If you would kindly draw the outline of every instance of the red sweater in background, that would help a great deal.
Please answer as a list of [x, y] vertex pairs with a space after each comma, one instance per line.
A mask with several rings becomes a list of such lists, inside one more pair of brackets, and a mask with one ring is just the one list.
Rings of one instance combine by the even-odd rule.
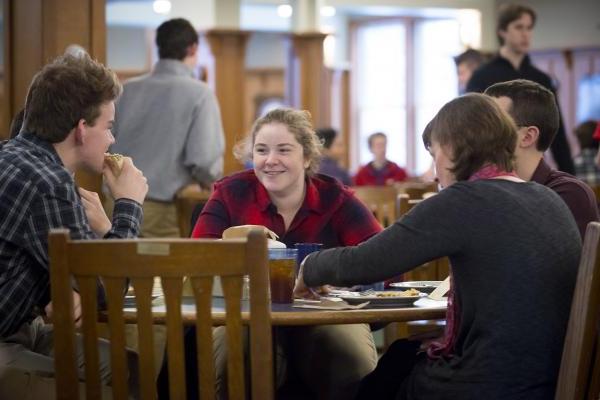
[[368, 186], [366, 185], [384, 186], [389, 179], [396, 181], [404, 181], [408, 178], [406, 171], [395, 163], [391, 161], [388, 161], [382, 169], [375, 169], [372, 162], [360, 168], [355, 177], [354, 178], [354, 184], [357, 186]]

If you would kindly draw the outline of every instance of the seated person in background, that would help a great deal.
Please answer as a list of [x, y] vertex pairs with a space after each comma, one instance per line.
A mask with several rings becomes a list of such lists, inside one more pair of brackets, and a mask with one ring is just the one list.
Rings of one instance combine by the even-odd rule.
[[335, 130], [331, 128], [323, 128], [317, 130], [316, 133], [323, 145], [322, 152], [323, 156], [320, 162], [319, 171], [320, 174], [327, 175], [338, 179], [345, 185], [350, 186], [352, 183], [348, 171], [342, 168], [339, 163], [344, 154], [344, 145], [341, 138]]
[[[321, 145], [312, 129], [309, 112], [290, 109], [276, 109], [257, 120], [245, 141], [238, 146], [238, 158], [252, 157], [254, 169], [233, 174], [215, 183], [213, 193], [203, 210], [191, 236], [195, 238], [221, 238], [223, 231], [232, 226], [251, 224], [263, 225], [276, 233], [280, 241], [290, 247], [299, 242], [322, 243], [325, 248], [358, 244], [381, 231], [381, 227], [367, 208], [336, 179], [314, 173], [318, 170]], [[276, 342], [283, 345], [277, 349], [277, 366], [287, 366], [287, 376], [292, 375], [308, 393], [309, 398], [334, 399], [352, 399], [361, 379], [373, 370], [378, 360], [369, 324], [350, 325], [321, 325], [278, 329]], [[217, 327], [214, 333], [218, 393], [220, 398], [227, 398], [225, 327]], [[191, 357], [187, 364], [188, 382], [195, 377], [195, 355], [189, 350]], [[194, 330], [189, 330], [186, 336], [186, 348], [195, 348]], [[275, 379], [281, 385], [286, 374], [279, 367]], [[195, 393], [196, 389], [189, 388], [187, 393]], [[167, 375], [164, 367], [160, 374]]]
[[424, 143], [434, 159], [438, 179], [443, 189], [440, 193], [421, 202], [395, 224], [358, 246], [325, 250], [308, 256], [301, 267], [295, 290], [296, 294], [307, 293], [308, 288], [326, 284], [349, 286], [359, 282], [375, 282], [406, 272], [428, 261], [448, 256], [452, 266], [451, 276], [456, 296], [448, 308], [446, 336], [441, 343], [431, 343], [426, 352], [418, 352], [422, 343], [405, 340], [396, 341], [379, 361], [377, 369], [363, 380], [357, 399], [519, 399], [553, 399], [581, 249], [581, 237], [567, 206], [556, 193], [544, 186], [518, 178], [513, 170], [514, 151], [517, 140], [516, 126], [509, 116], [489, 97], [479, 94], [469, 94], [450, 101], [440, 110], [423, 136]]
[[354, 178], [354, 185], [359, 186], [375, 185], [378, 186], [391, 185], [395, 182], [403, 181], [407, 179], [407, 175], [404, 169], [400, 167], [394, 162], [387, 160], [386, 156], [387, 146], [387, 137], [384, 133], [378, 132], [369, 136], [368, 141], [369, 148], [374, 157], [373, 161], [362, 167], [359, 170]]
[[[129, 238], [137, 236], [142, 218], [141, 204], [148, 189], [145, 177], [132, 163], [131, 159], [126, 159], [121, 173], [117, 178], [104, 163], [105, 152], [114, 141], [111, 131], [114, 118], [114, 101], [121, 92], [121, 86], [115, 74], [88, 56], [76, 57], [67, 55], [58, 58], [35, 75], [27, 94], [23, 126], [19, 135], [3, 145], [0, 154], [0, 170], [5, 171], [0, 177], [0, 219], [4, 222], [0, 228], [0, 351], [4, 356], [5, 367], [50, 375], [54, 374], [53, 345], [53, 326], [44, 322], [42, 314], [51, 319], [53, 311], [50, 299], [50, 284], [48, 252], [48, 234], [52, 228], [69, 228], [72, 239]], [[97, 194], [77, 187], [74, 180], [74, 172], [81, 169], [98, 174], [102, 173], [111, 192], [117, 200], [112, 223], [105, 214]], [[99, 342], [100, 367], [103, 372], [102, 383], [107, 384], [111, 382], [109, 347], [106, 342]], [[75, 323], [81, 322], [80, 296], [74, 288], [73, 293]], [[137, 374], [132, 370], [130, 392], [135, 393]], [[80, 341], [78, 350], [84, 352]]]
[[532, 81], [519, 79], [495, 84], [485, 90], [485, 94], [494, 97], [501, 108], [511, 116], [518, 128], [517, 132], [518, 136], [515, 154], [515, 162], [516, 172], [519, 177], [527, 181], [533, 181], [546, 186], [553, 190], [565, 201], [577, 223], [582, 239], [589, 221], [599, 221], [598, 209], [594, 193], [587, 185], [570, 174], [550, 168], [543, 158], [543, 154], [549, 148], [557, 133], [559, 124], [559, 112], [555, 97], [552, 92], [541, 85]]
[[580, 146], [580, 154], [574, 158], [575, 169], [577, 177], [591, 186], [600, 186], [600, 168], [596, 163], [595, 159], [598, 152], [600, 140], [600, 122], [591, 120], [582, 123], [575, 128], [575, 134], [578, 139]]
[[474, 71], [481, 66], [487, 57], [484, 54], [477, 50], [469, 48], [454, 58], [457, 71], [458, 89], [460, 95], [466, 93], [466, 87]]

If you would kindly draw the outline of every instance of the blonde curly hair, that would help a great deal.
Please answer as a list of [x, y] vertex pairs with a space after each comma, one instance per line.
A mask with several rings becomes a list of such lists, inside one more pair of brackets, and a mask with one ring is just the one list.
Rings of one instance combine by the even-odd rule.
[[239, 161], [243, 162], [252, 160], [252, 150], [255, 140], [257, 134], [263, 126], [270, 124], [282, 124], [286, 126], [290, 133], [292, 133], [298, 143], [302, 146], [304, 158], [309, 161], [308, 166], [305, 170], [306, 174], [310, 176], [314, 175], [318, 171], [322, 153], [322, 144], [315, 132], [312, 123], [311, 115], [308, 111], [289, 108], [279, 108], [269, 112], [264, 116], [255, 121], [249, 134], [241, 141], [236, 144], [234, 148], [234, 154]]

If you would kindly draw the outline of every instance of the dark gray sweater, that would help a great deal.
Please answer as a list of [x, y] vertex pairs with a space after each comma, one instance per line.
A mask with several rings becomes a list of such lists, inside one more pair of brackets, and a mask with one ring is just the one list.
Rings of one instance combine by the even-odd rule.
[[307, 284], [313, 286], [327, 283], [342, 286], [375, 282], [400, 274], [426, 262], [444, 256], [449, 256], [453, 270], [457, 300], [460, 305], [460, 322], [454, 358], [426, 360], [416, 366], [410, 379], [409, 398], [430, 399], [544, 399], [553, 397], [581, 249], [581, 242], [576, 223], [564, 202], [551, 190], [534, 182], [520, 183], [503, 180], [482, 180], [474, 182], [459, 182], [420, 204], [392, 226], [358, 246], [326, 250], [309, 256], [304, 268], [304, 277]]

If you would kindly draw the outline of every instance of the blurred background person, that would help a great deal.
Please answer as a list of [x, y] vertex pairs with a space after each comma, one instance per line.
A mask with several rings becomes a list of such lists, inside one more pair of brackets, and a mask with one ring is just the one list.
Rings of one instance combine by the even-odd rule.
[[180, 237], [174, 198], [177, 192], [188, 184], [197, 183], [208, 189], [213, 181], [221, 176], [223, 169], [224, 137], [220, 112], [216, 97], [207, 85], [192, 76], [197, 63], [198, 45], [198, 34], [189, 21], [178, 17], [162, 23], [157, 29], [156, 42], [160, 58], [151, 73], [131, 80], [125, 83], [122, 97], [117, 102], [114, 132], [116, 143], [110, 150], [131, 157], [147, 177], [149, 186], [148, 198], [144, 204], [144, 219], [142, 227], [142, 237]]
[[341, 167], [340, 163], [345, 153], [344, 144], [341, 137], [335, 129], [331, 128], [322, 128], [315, 131], [323, 145], [322, 152], [322, 157], [319, 169], [319, 173], [339, 179], [343, 184], [349, 186], [352, 184], [350, 176], [347, 170]]
[[455, 64], [456, 64], [458, 83], [459, 95], [465, 94], [467, 85], [474, 71], [480, 67], [486, 60], [486, 55], [478, 50], [472, 49], [468, 49], [454, 58]]
[[395, 182], [405, 181], [408, 177], [406, 171], [395, 163], [387, 159], [386, 155], [387, 149], [387, 136], [381, 132], [376, 132], [368, 137], [368, 144], [370, 152], [373, 154], [373, 161], [361, 167], [354, 178], [354, 184], [357, 186], [364, 186], [373, 185], [378, 186], [391, 185]]
[[[527, 79], [538, 83], [550, 90], [556, 95], [556, 90], [550, 77], [532, 64], [528, 52], [530, 48], [533, 30], [536, 20], [536, 12], [529, 7], [515, 4], [503, 4], [498, 11], [497, 24], [497, 35], [500, 45], [499, 53], [490, 62], [483, 65], [477, 70], [473, 74], [467, 85], [467, 92], [484, 92], [491, 84], [518, 79]], [[567, 140], [563, 122], [561, 116], [557, 135], [551, 146], [552, 155], [557, 165], [560, 170], [571, 174], [575, 172], [569, 144]]]
[[580, 153], [574, 160], [576, 176], [591, 186], [600, 186], [600, 168], [596, 163], [595, 159], [598, 152], [600, 141], [600, 121], [589, 120], [582, 123], [575, 128], [575, 133], [580, 145]]

